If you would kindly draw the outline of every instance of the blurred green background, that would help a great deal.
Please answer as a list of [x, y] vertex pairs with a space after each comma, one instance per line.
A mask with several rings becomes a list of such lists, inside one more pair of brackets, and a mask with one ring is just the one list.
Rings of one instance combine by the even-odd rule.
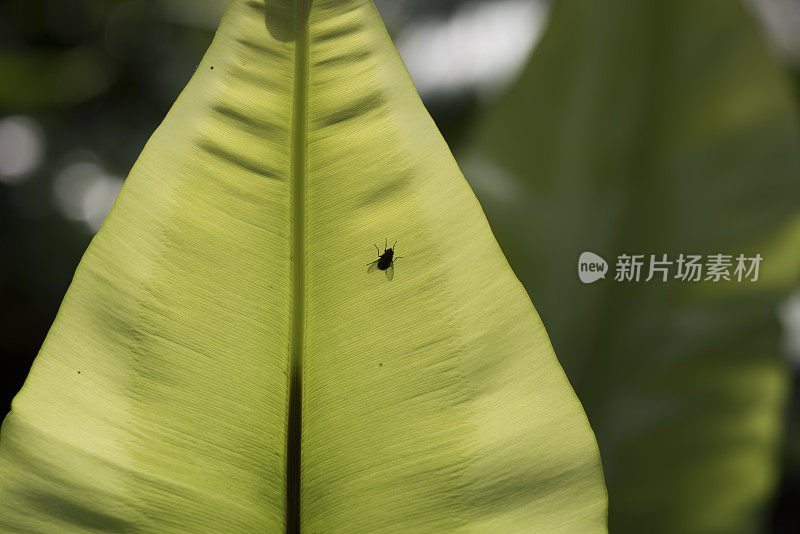
[[[588, 415], [600, 446], [609, 494], [611, 533], [800, 533], [800, 65], [800, 3], [793, 0], [664, 0], [660, 1], [579, 0], [375, 0], [423, 98], [479, 198], [499, 242], [542, 317], [557, 354]], [[106, 215], [137, 155], [194, 71], [228, 2], [221, 0], [188, 3], [173, 0], [6, 0], [0, 7], [0, 412], [6, 412], [45, 336], [83, 251]], [[621, 254], [761, 254], [765, 260], [756, 283], [614, 282], [614, 259]], [[593, 251], [610, 262], [611, 275], [589, 286], [577, 280], [577, 259], [582, 251]]]

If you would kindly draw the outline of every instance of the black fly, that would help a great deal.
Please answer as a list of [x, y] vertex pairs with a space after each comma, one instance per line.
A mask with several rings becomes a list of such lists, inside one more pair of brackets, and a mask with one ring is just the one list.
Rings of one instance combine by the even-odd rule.
[[382, 254], [376, 244], [374, 245], [378, 253], [378, 259], [368, 264], [367, 274], [377, 270], [385, 271], [387, 280], [392, 281], [394, 274], [394, 261], [403, 258], [401, 257], [393, 257], [397, 240], [390, 249], [388, 246], [388, 237]]

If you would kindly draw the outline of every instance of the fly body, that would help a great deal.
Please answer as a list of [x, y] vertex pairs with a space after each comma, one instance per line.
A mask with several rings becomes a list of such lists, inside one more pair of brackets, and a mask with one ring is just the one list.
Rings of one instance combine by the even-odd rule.
[[369, 273], [378, 270], [385, 272], [387, 280], [392, 280], [394, 276], [394, 262], [403, 257], [394, 257], [397, 240], [392, 247], [388, 247], [388, 237], [385, 243], [384, 251], [381, 253], [380, 249], [374, 244], [378, 254], [378, 258], [368, 264], [367, 272]]

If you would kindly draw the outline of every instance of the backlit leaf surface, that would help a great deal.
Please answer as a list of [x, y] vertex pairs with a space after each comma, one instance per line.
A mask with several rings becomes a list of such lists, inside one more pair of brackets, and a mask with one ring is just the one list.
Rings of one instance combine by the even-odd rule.
[[[0, 434], [0, 526], [4, 531], [291, 532], [318, 532], [604, 532], [605, 492], [595, 443], [582, 409], [556, 360], [537, 314], [496, 244], [478, 204], [422, 105], [371, 1], [319, 0], [308, 6], [298, 2], [234, 0], [195, 76], [143, 151], [108, 218], [82, 260], [56, 320]], [[394, 280], [366, 270], [386, 238], [398, 241]]]

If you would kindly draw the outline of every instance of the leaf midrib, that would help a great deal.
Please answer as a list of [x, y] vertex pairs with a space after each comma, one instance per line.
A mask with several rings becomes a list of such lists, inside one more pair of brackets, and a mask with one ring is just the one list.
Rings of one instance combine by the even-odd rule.
[[306, 210], [305, 199], [307, 132], [308, 44], [308, 0], [295, 0], [293, 5], [295, 22], [294, 88], [292, 118], [291, 221], [292, 248], [291, 257], [292, 265], [291, 296], [292, 308], [289, 353], [289, 399], [287, 427], [286, 483], [286, 534], [300, 534], [300, 485], [302, 410], [302, 371], [304, 351], [306, 290], [305, 223]]

